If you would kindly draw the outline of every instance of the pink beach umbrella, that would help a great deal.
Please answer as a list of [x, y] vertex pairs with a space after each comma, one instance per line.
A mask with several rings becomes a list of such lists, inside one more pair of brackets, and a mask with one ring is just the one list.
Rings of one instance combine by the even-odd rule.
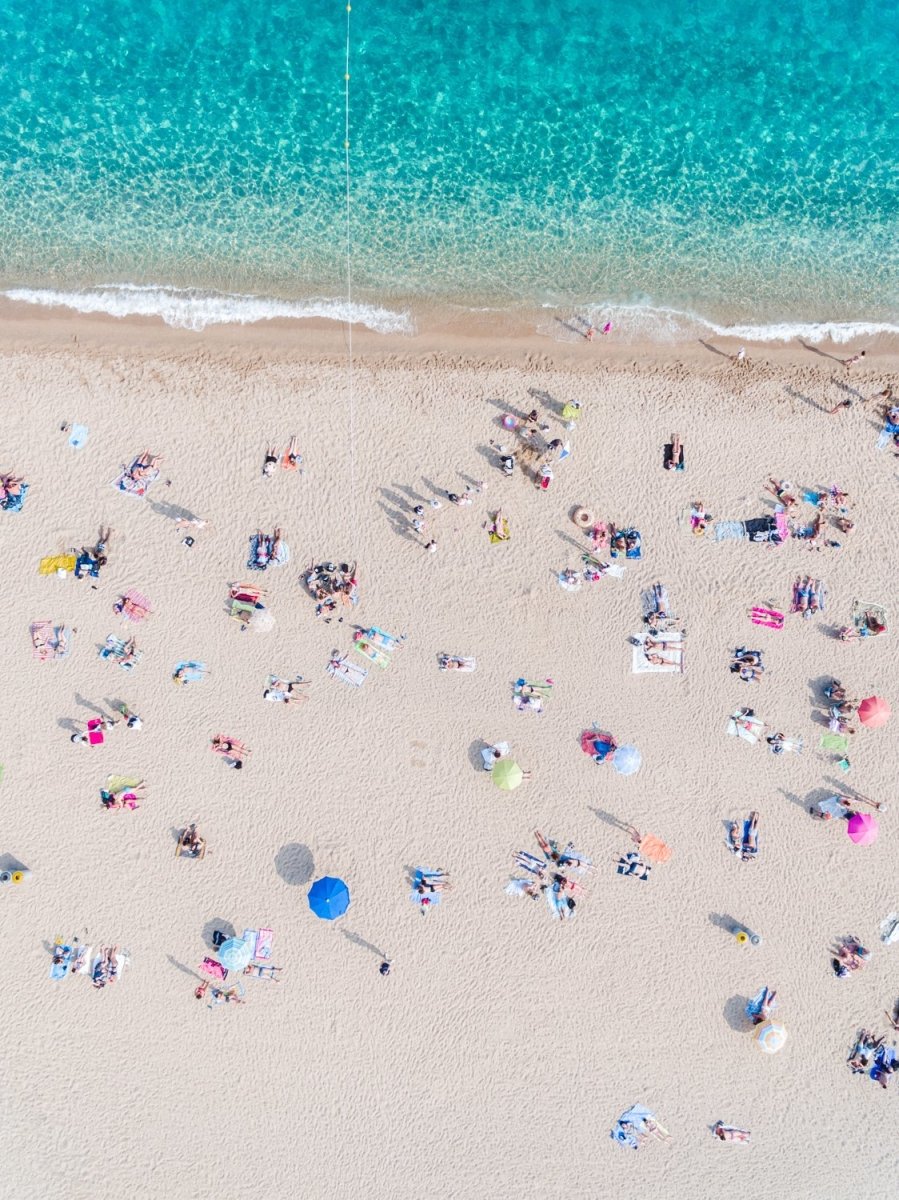
[[867, 845], [873, 843], [878, 837], [879, 827], [876, 818], [870, 814], [855, 813], [849, 819], [847, 825], [847, 832], [850, 839], [857, 845]]
[[859, 706], [858, 713], [861, 723], [870, 728], [879, 728], [886, 724], [891, 715], [891, 707], [888, 701], [880, 697], [872, 696], [863, 700]]

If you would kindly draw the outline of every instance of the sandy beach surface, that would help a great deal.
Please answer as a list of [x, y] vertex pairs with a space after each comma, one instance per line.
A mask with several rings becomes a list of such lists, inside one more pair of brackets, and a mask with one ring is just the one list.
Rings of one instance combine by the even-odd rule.
[[[851, 695], [897, 697], [896, 632], [854, 644], [834, 638], [857, 598], [896, 608], [896, 458], [876, 448], [880, 418], [869, 398], [896, 378], [895, 347], [874, 345], [849, 378], [824, 347], [753, 348], [745, 369], [706, 347], [651, 349], [428, 335], [403, 341], [360, 336], [350, 386], [342, 331], [268, 327], [182, 335], [145, 322], [36, 319], [9, 312], [0, 335], [0, 379], [5, 415], [0, 466], [31, 483], [22, 513], [0, 512], [5, 587], [0, 636], [7, 688], [0, 741], [3, 853], [31, 869], [31, 879], [0, 889], [3, 1194], [17, 1197], [512, 1197], [884, 1198], [896, 1194], [896, 1090], [850, 1072], [845, 1062], [860, 1027], [890, 1033], [883, 1014], [896, 1002], [899, 947], [880, 944], [879, 922], [898, 907], [895, 723], [853, 736], [848, 774], [821, 748], [822, 682], [837, 675]], [[836, 484], [849, 493], [856, 530], [818, 551], [793, 538], [780, 548], [690, 535], [689, 503], [700, 498], [717, 520], [770, 515], [769, 475], [815, 490]], [[192, 997], [213, 930], [271, 927], [282, 983], [245, 979], [246, 1004], [211, 1008]], [[505, 895], [516, 849], [536, 853], [535, 828], [593, 858], [575, 921], [554, 921], [543, 901]], [[535, 408], [573, 449], [547, 492], [497, 471], [490, 446], [503, 412]], [[587, 544], [569, 517], [576, 505], [642, 533], [643, 559], [571, 594], [556, 579]], [[632, 674], [629, 636], [641, 632], [641, 591], [662, 580], [686, 635], [685, 674]], [[227, 585], [245, 578], [249, 536], [281, 526], [291, 561], [258, 577], [277, 625], [259, 637], [226, 616]], [[324, 673], [332, 651], [350, 654], [354, 622], [405, 636], [390, 665], [353, 690]], [[47, 978], [55, 937], [130, 951], [121, 980], [99, 991], [85, 977]], [[812, 821], [808, 803], [842, 788], [887, 802], [876, 844], [853, 846], [841, 821]], [[325, 623], [299, 581], [308, 562], [357, 561], [360, 603]], [[787, 609], [798, 573], [826, 581], [825, 612], [772, 631], [749, 623], [751, 604]], [[39, 576], [39, 559], [94, 542], [101, 523], [115, 530], [99, 580]], [[762, 984], [776, 989], [789, 1041], [777, 1056], [760, 1053], [742, 1009]], [[580, 732], [594, 722], [642, 751], [643, 769], [628, 779], [581, 753]], [[616, 875], [615, 859], [630, 846], [621, 821], [662, 838], [674, 854], [644, 882]], [[779, 756], [726, 733], [728, 715], [742, 703], [806, 748]], [[632, 1152], [609, 1139], [616, 1117], [635, 1102], [647, 1105], [673, 1138]], [[72, 745], [71, 728], [120, 700], [142, 716], [143, 730], [112, 729], [102, 747]], [[480, 746], [504, 739], [533, 777], [508, 794], [480, 768]], [[318, 921], [306, 903], [310, 881], [326, 874], [346, 879], [353, 903], [337, 922]], [[163, 456], [161, 476], [144, 501], [121, 494], [110, 483], [145, 448]], [[445, 867], [454, 887], [425, 917], [409, 899], [409, 868]], [[35, 662], [28, 627], [41, 618], [76, 629], [67, 660]], [[147, 781], [137, 811], [104, 811], [98, 791], [114, 773]], [[748, 863], [727, 852], [727, 823], [760, 812], [759, 858]], [[306, 706], [268, 704], [261, 696], [269, 672], [311, 679]], [[306, 470], [261, 477], [264, 448], [297, 435]], [[852, 933], [873, 951], [863, 969], [837, 980], [828, 949]], [[515, 711], [511, 689], [518, 676], [555, 681], [543, 714]], [[144, 657], [130, 673], [98, 657], [106, 636], [134, 632]], [[767, 670], [760, 684], [744, 685], [727, 668], [735, 646], [762, 649]], [[128, 587], [147, 593], [155, 613], [131, 628], [112, 609]], [[221, 731], [253, 749], [243, 772], [229, 770], [208, 744]], [[203, 862], [175, 858], [176, 832], [195, 820], [209, 845]], [[410, 506], [443, 497], [427, 528], [439, 550], [430, 556], [410, 526]], [[664, 472], [661, 448], [677, 430], [686, 444], [686, 471]], [[752, 1130], [750, 1146], [720, 1144], [709, 1131], [718, 1120]], [[171, 672], [185, 658], [207, 663], [205, 681], [178, 688]], [[441, 651], [478, 658], [475, 674], [439, 672]], [[501, 504], [512, 540], [491, 545], [483, 524]], [[187, 548], [174, 519], [187, 512], [210, 522]], [[486, 481], [467, 509], [446, 504], [444, 493]], [[738, 921], [760, 934], [761, 945], [741, 947], [727, 929]], [[556, 413], [571, 398], [584, 410], [570, 435]], [[90, 427], [83, 450], [68, 446], [64, 421]], [[833, 416], [822, 412], [848, 395], [857, 402]]]

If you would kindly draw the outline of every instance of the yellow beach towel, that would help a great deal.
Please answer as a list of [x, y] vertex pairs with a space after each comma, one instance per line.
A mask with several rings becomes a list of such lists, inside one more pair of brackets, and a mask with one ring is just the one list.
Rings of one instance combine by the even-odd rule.
[[52, 575], [59, 571], [70, 572], [74, 572], [76, 561], [76, 556], [72, 555], [57, 555], [43, 558], [40, 562], [39, 567], [39, 574], [44, 575]]

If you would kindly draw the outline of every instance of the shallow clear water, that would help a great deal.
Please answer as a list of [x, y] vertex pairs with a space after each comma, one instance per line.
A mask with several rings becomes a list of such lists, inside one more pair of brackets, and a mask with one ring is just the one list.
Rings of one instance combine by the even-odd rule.
[[[468, 0], [428, 7], [419, 0], [355, 0], [352, 13], [351, 119], [353, 272], [361, 298], [394, 310], [421, 299], [516, 307], [627, 303], [692, 311], [719, 321], [896, 320], [899, 313], [899, 190], [895, 165], [897, 14], [889, 6], [821, 0], [702, 0], [692, 7], [668, 0], [633, 0], [611, 7], [581, 0]], [[340, 296], [344, 285], [343, 60], [346, 15], [342, 3], [155, 0], [88, 0], [78, 3], [1, 0], [0, 10], [0, 282], [32, 288], [77, 289], [100, 283], [156, 284], [297, 299]]]

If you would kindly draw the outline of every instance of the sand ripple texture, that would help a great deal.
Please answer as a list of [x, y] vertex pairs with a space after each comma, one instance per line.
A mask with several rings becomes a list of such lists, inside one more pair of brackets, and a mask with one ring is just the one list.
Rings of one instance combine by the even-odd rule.
[[[827, 637], [858, 596], [895, 606], [895, 460], [874, 450], [876, 431], [863, 407], [824, 417], [810, 401], [840, 398], [827, 361], [740, 376], [712, 357], [701, 373], [645, 364], [590, 373], [407, 359], [358, 365], [353, 418], [339, 361], [270, 359], [239, 339], [227, 353], [161, 334], [132, 349], [19, 342], [0, 358], [5, 417], [1, 462], [33, 483], [23, 514], [0, 514], [3, 576], [2, 846], [33, 869], [29, 884], [0, 896], [3, 1088], [0, 1097], [4, 1190], [19, 1197], [383, 1197], [734, 1198], [890, 1197], [896, 1182], [895, 1100], [844, 1066], [857, 1026], [879, 1027], [896, 994], [895, 949], [875, 945], [878, 921], [897, 905], [895, 813], [883, 814], [881, 840], [865, 850], [806, 814], [806, 797], [843, 780], [818, 752], [812, 699], [823, 676], [839, 675], [853, 693], [896, 696], [896, 637], [853, 647]], [[808, 486], [838, 483], [856, 499], [857, 528], [838, 553], [693, 539], [683, 515], [697, 497], [717, 516], [738, 519], [769, 511], [761, 487], [771, 472]], [[531, 388], [585, 403], [572, 454], [547, 494], [498, 474], [486, 457], [505, 407], [531, 408]], [[558, 927], [542, 906], [504, 895], [513, 851], [531, 845], [535, 826], [590, 853], [599, 868], [575, 923]], [[282, 985], [247, 980], [247, 1006], [211, 1011], [191, 997], [212, 928], [272, 926]], [[641, 528], [645, 554], [623, 578], [563, 593], [553, 573], [578, 560], [574, 505]], [[639, 630], [640, 590], [661, 578], [688, 632], [686, 676], [632, 676], [627, 636]], [[228, 582], [244, 577], [249, 534], [281, 525], [293, 553], [288, 567], [261, 575], [277, 625], [267, 637], [243, 633], [222, 611]], [[79, 978], [51, 984], [47, 946], [57, 934], [129, 947], [134, 960], [120, 984], [97, 993]], [[355, 692], [323, 673], [331, 649], [349, 650], [351, 619], [407, 635], [393, 665]], [[306, 561], [358, 559], [362, 603], [339, 624], [319, 621], [297, 580]], [[144, 660], [128, 675], [96, 657], [105, 636], [123, 628], [111, 605], [131, 585], [150, 595], [157, 613], [136, 630]], [[786, 605], [798, 571], [824, 576], [830, 593], [823, 618], [755, 632], [744, 612], [755, 601]], [[895, 725], [855, 736], [851, 785], [891, 802], [897, 766]], [[40, 557], [92, 540], [101, 521], [115, 527], [110, 562], [97, 584], [37, 576]], [[764, 983], [776, 988], [791, 1039], [779, 1057], [763, 1057], [737, 1019], [743, 1001]], [[615, 876], [612, 858], [626, 847], [610, 816], [655, 833], [675, 849], [646, 885]], [[806, 739], [805, 755], [776, 757], [724, 734], [729, 710], [750, 701], [767, 722]], [[71, 746], [65, 722], [119, 698], [143, 716], [143, 732], [114, 731], [98, 750]], [[489, 483], [471, 509], [443, 506], [431, 526], [440, 551], [430, 557], [407, 528], [409, 504], [463, 484], [462, 475]], [[642, 772], [624, 780], [581, 754], [577, 736], [594, 719], [643, 751]], [[631, 1155], [607, 1137], [617, 1113], [638, 1100], [655, 1110], [675, 1141]], [[534, 778], [511, 795], [495, 789], [477, 764], [480, 740], [507, 739]], [[120, 464], [145, 447], [164, 455], [162, 478], [143, 504], [109, 487]], [[447, 868], [456, 887], [425, 920], [409, 901], [403, 871], [419, 863]], [[353, 906], [339, 923], [319, 922], [307, 910], [307, 882], [327, 872], [348, 880]], [[31, 658], [28, 623], [46, 616], [77, 628], [69, 660], [40, 666]], [[104, 813], [97, 792], [109, 772], [133, 772], [149, 785], [139, 811]], [[849, 932], [876, 946], [868, 967], [846, 982], [832, 978], [827, 944]], [[725, 820], [761, 812], [760, 859], [743, 865], [724, 849]], [[298, 434], [307, 474], [260, 477], [265, 442]], [[311, 702], [297, 711], [261, 699], [270, 670], [311, 677]], [[727, 670], [729, 649], [751, 642], [765, 650], [769, 670], [758, 689], [743, 687]], [[519, 675], [556, 681], [544, 716], [515, 713], [510, 686]], [[243, 773], [226, 770], [207, 743], [220, 730], [244, 739], [254, 751]], [[195, 819], [210, 844], [203, 863], [174, 859], [175, 831]], [[192, 550], [182, 546], [171, 516], [183, 508], [212, 522]], [[512, 543], [490, 546], [481, 524], [499, 502], [511, 518]], [[708, 1131], [718, 1118], [753, 1130], [750, 1149], [719, 1145]], [[686, 473], [662, 472], [662, 445], [676, 428], [687, 442]], [[178, 689], [170, 672], [185, 657], [208, 663], [207, 682]], [[732, 916], [763, 934], [761, 947], [742, 950], [718, 923]], [[438, 673], [439, 651], [477, 656], [475, 675]], [[89, 424], [90, 442], [76, 454], [58, 430], [63, 419]], [[389, 979], [378, 976], [379, 953], [394, 960]], [[864, 395], [886, 382], [870, 367]]]

